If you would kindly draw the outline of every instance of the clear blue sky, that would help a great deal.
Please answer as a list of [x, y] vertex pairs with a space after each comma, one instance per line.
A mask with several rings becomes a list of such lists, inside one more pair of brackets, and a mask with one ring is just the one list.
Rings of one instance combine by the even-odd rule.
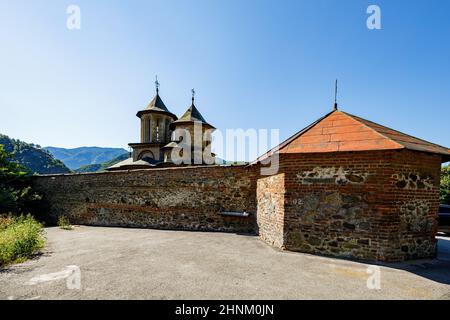
[[[197, 105], [207, 120], [218, 128], [279, 128], [283, 140], [332, 109], [334, 78], [340, 78], [339, 104], [343, 110], [442, 145], [450, 146], [450, 1], [356, 1], [299, 1], [247, 0], [195, 1], [36, 0], [30, 1], [0, 0], [0, 109], [0, 132], [28, 142], [61, 147], [93, 146], [124, 147], [139, 140], [139, 122], [135, 115], [137, 111], [144, 108], [154, 95], [154, 76], [158, 73], [163, 99], [172, 112], [180, 116], [190, 104], [190, 88], [197, 90]], [[66, 7], [76, 3], [81, 9], [81, 31], [69, 31], [66, 27]], [[370, 30], [366, 28], [367, 8], [371, 4], [379, 5], [382, 12], [382, 30]]]

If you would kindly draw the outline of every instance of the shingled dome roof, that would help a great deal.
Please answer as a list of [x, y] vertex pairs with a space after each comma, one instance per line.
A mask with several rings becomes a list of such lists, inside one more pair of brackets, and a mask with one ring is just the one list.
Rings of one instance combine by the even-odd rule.
[[133, 161], [133, 158], [129, 158], [127, 159], [122, 161], [107, 168], [107, 170], [122, 170], [133, 169], [146, 168], [153, 167], [156, 165], [143, 160], [141, 160]]
[[178, 144], [178, 143], [173, 141], [169, 143], [162, 148], [165, 149], [169, 149], [178, 148], [182, 149], [181, 148]]
[[148, 105], [146, 109], [138, 112], [136, 116], [141, 117], [143, 113], [144, 114], [149, 112], [164, 113], [171, 115], [174, 119], [178, 119], [177, 118], [173, 113], [171, 113], [165, 105], [161, 98], [160, 97], [158, 92], [156, 95], [151, 101]]
[[299, 132], [282, 143], [277, 147], [257, 159], [256, 162], [270, 156], [278, 150], [279, 153], [315, 153], [334, 152], [357, 151], [386, 150], [406, 149], [442, 155], [443, 157], [443, 162], [450, 161], [450, 150], [446, 148], [400, 132], [364, 119], [341, 111], [336, 110], [326, 115]]
[[215, 128], [207, 122], [195, 106], [193, 103], [188, 109], [178, 120], [173, 122], [172, 125], [180, 123], [186, 123], [199, 122], [203, 124], [212, 128]]

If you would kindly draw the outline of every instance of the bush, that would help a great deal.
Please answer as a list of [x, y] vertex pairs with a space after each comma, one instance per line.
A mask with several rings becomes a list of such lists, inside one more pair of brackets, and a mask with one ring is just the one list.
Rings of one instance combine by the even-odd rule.
[[44, 210], [43, 206], [42, 197], [31, 188], [31, 178], [29, 172], [24, 168], [12, 161], [12, 155], [4, 150], [2, 145], [0, 145], [0, 213], [11, 213], [18, 216], [25, 213], [30, 213], [37, 215]]
[[58, 225], [60, 229], [67, 230], [73, 230], [73, 229], [72, 225], [71, 225], [69, 220], [65, 217], [64, 216], [60, 216], [58, 220]]
[[450, 165], [446, 165], [448, 166], [442, 167], [441, 173], [440, 192], [440, 200], [442, 204], [446, 204], [450, 205]]
[[34, 254], [39, 250], [44, 247], [45, 242], [42, 225], [35, 220], [31, 215], [17, 217], [7, 216], [0, 217], [0, 266], [12, 263], [22, 262]]

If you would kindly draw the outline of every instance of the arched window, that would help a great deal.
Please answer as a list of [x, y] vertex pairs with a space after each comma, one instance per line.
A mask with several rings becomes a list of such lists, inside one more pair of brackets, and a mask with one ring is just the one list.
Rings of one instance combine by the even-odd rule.
[[166, 130], [165, 135], [166, 141], [169, 142], [171, 141], [171, 131], [169, 127], [170, 125], [170, 120], [166, 119], [165, 126], [165, 132]]
[[156, 141], [159, 142], [160, 142], [160, 121], [158, 118], [156, 121]]
[[155, 161], [155, 159], [154, 154], [149, 150], [148, 150], [141, 152], [139, 155], [139, 160], [143, 160], [148, 162], [151, 163]]
[[143, 116], [141, 119], [141, 141], [142, 143], [146, 142], [146, 120]]
[[147, 138], [146, 142], [150, 142], [152, 141], [151, 130], [151, 117], [147, 117], [149, 118], [146, 118], [146, 134]]

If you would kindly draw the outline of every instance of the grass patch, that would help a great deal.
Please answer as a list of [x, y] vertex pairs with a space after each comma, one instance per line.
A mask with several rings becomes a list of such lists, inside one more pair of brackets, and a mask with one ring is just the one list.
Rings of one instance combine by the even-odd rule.
[[9, 264], [22, 262], [37, 252], [44, 247], [45, 243], [43, 226], [30, 215], [26, 216], [17, 217], [7, 216], [0, 216], [0, 267]]
[[58, 220], [58, 225], [60, 229], [67, 230], [73, 230], [73, 226], [71, 225], [69, 220], [65, 217], [64, 216], [60, 216]]

